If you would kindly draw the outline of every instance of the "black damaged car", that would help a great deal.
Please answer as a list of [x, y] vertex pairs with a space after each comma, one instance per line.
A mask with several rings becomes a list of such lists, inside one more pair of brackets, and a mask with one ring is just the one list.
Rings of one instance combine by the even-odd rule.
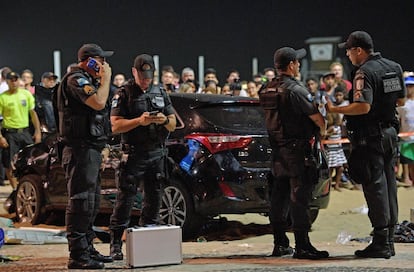
[[[177, 116], [177, 128], [167, 139], [169, 179], [164, 185], [160, 216], [163, 223], [182, 225], [185, 236], [195, 233], [207, 219], [223, 214], [258, 213], [267, 216], [269, 209], [269, 192], [271, 151], [264, 122], [264, 114], [258, 100], [253, 98], [216, 95], [175, 93], [170, 95]], [[54, 135], [48, 135], [42, 143], [25, 147], [14, 158], [15, 174], [19, 182], [14, 203], [7, 203], [15, 206], [16, 216], [19, 221], [28, 221], [34, 224], [43, 223], [51, 211], [64, 211], [67, 203], [66, 182], [60, 159], [61, 144]], [[101, 196], [101, 215], [110, 215], [115, 200], [117, 173], [122, 152], [119, 144], [110, 145], [108, 158], [104, 162], [104, 169], [102, 173]], [[313, 222], [316, 218], [319, 210], [328, 207], [330, 188], [326, 163], [321, 166], [319, 181], [315, 188], [311, 205], [311, 216]], [[138, 194], [132, 216], [139, 216], [142, 196]]]

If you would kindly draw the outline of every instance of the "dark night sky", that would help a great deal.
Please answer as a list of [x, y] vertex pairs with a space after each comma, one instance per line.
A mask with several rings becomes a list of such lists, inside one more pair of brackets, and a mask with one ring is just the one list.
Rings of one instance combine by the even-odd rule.
[[219, 78], [222, 84], [226, 72], [233, 68], [240, 70], [242, 79], [251, 79], [251, 57], [259, 57], [259, 70], [272, 65], [273, 52], [280, 46], [305, 47], [305, 40], [311, 37], [340, 36], [345, 39], [351, 31], [360, 29], [369, 32], [374, 40], [375, 49], [387, 57], [399, 62], [405, 70], [414, 70], [414, 61], [411, 53], [413, 28], [410, 22], [414, 9], [414, 1], [394, 1], [386, 6], [379, 6], [377, 1], [330, 0], [300, 1], [245, 0], [241, 1], [223, 0], [178, 0], [174, 1], [106, 0], [59, 1], [43, 0], [38, 1], [16, 0], [2, 7], [0, 19], [2, 38], [0, 44], [0, 67], [9, 66], [18, 72], [27, 67], [34, 71], [37, 82], [41, 73], [53, 69], [52, 50], [60, 50], [62, 55], [62, 72], [70, 62], [76, 62], [77, 49], [85, 42], [99, 43], [104, 49], [115, 50], [115, 55], [109, 59], [114, 73], [123, 72], [130, 76], [130, 68], [136, 54], [144, 53], [160, 55], [160, 66], [170, 64], [179, 72], [187, 65], [197, 70], [197, 57], [204, 54], [206, 68], [213, 67], [218, 71]]

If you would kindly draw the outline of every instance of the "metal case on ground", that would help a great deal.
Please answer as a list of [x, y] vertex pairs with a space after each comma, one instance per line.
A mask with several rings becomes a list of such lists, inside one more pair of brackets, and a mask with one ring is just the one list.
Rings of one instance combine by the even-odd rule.
[[182, 264], [182, 231], [180, 226], [151, 226], [151, 227], [129, 228], [126, 231], [126, 250], [127, 264], [131, 267], [140, 267], [174, 264]]

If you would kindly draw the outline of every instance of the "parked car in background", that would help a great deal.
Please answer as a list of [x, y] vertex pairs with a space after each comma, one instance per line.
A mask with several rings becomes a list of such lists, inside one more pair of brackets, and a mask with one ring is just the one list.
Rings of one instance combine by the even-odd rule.
[[[269, 185], [271, 181], [271, 173], [270, 169], [271, 153], [264, 121], [264, 114], [258, 100], [253, 98], [217, 95], [172, 93], [170, 96], [176, 112], [177, 120], [177, 129], [170, 134], [166, 144], [168, 148], [168, 165], [169, 179], [164, 185], [164, 191], [160, 213], [162, 223], [181, 225], [185, 236], [195, 234], [207, 219], [224, 214], [260, 213], [266, 216], [269, 211]], [[19, 181], [15, 203], [18, 221], [29, 221], [35, 224], [42, 223], [50, 212], [56, 210], [65, 210], [67, 202], [66, 182], [60, 160], [62, 145], [55, 135], [49, 135], [42, 143], [29, 146], [20, 151], [15, 159], [15, 174]], [[120, 158], [122, 154], [119, 143], [112, 144], [102, 172], [101, 214], [110, 214], [115, 200], [116, 184]], [[319, 210], [328, 207], [330, 188], [327, 167], [325, 163], [320, 171], [321, 176], [314, 190], [311, 211], [312, 222], [317, 218]], [[141, 195], [138, 194], [133, 216], [139, 216]]]

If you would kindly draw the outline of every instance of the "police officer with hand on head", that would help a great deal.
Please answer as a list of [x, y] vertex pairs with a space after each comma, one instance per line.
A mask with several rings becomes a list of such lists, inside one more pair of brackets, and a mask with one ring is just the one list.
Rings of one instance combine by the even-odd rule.
[[289, 47], [284, 47], [277, 50], [274, 55], [274, 62], [278, 75], [270, 82], [263, 86], [259, 92], [260, 103], [264, 109], [266, 125], [273, 154], [272, 172], [274, 177], [271, 192], [270, 221], [273, 227], [274, 245], [272, 256], [278, 257], [292, 254], [293, 250], [286, 235], [287, 228], [289, 227], [287, 217], [290, 211], [296, 246], [293, 258], [304, 259], [320, 259], [329, 257], [328, 251], [318, 251], [310, 242], [308, 234], [311, 227], [309, 208], [314, 186], [318, 181], [318, 171], [315, 160], [312, 154], [312, 147], [310, 141], [317, 134], [326, 135], [325, 121], [312, 101], [312, 97], [304, 86], [295, 78], [299, 73], [300, 64], [299, 60], [306, 55], [305, 49], [295, 50]]
[[68, 243], [70, 253], [68, 269], [104, 269], [104, 262], [113, 262], [111, 256], [104, 256], [97, 251], [92, 244], [95, 234], [92, 227], [99, 209], [100, 191], [100, 180], [101, 152], [107, 142], [110, 132], [108, 95], [111, 81], [111, 68], [105, 58], [113, 55], [113, 51], [105, 51], [99, 46], [95, 44], [84, 44], [78, 51], [78, 65], [65, 75], [57, 91], [57, 104], [59, 115], [59, 132], [65, 145], [62, 157], [62, 161], [68, 183], [68, 205], [66, 211], [66, 223]]
[[379, 52], [374, 52], [373, 40], [367, 32], [361, 31], [355, 31], [350, 34], [346, 42], [339, 44], [339, 48], [345, 48], [348, 57], [355, 68], [352, 74], [353, 82], [353, 88], [349, 94], [350, 105], [340, 107], [336, 106], [329, 100], [326, 107], [329, 112], [344, 113], [347, 121], [347, 129], [352, 148], [349, 161], [350, 174], [354, 181], [362, 184], [364, 194], [369, 210], [368, 216], [374, 229], [372, 242], [366, 249], [354, 251], [356, 256], [367, 258], [389, 258], [395, 255], [393, 240], [394, 236], [394, 228], [398, 221], [397, 189], [394, 168], [397, 156], [397, 137], [399, 122], [396, 116], [396, 105], [404, 105], [404, 98], [406, 93], [401, 66], [395, 62], [382, 57]]
[[145, 54], [136, 56], [132, 70], [133, 76], [115, 95], [112, 102], [111, 119], [113, 133], [121, 133], [121, 141], [124, 152], [128, 154], [126, 160], [121, 163], [120, 173], [116, 203], [110, 221], [111, 240], [110, 245], [110, 253], [114, 260], [122, 260], [122, 236], [124, 231], [129, 225], [131, 212], [137, 192], [137, 187], [142, 181], [144, 192], [143, 207], [139, 223], [140, 227], [159, 223], [159, 212], [161, 200], [161, 183], [168, 174], [165, 170], [167, 152], [165, 141], [169, 133], [175, 130], [176, 120], [173, 108], [170, 99], [165, 90], [153, 84], [155, 66], [152, 56]]

